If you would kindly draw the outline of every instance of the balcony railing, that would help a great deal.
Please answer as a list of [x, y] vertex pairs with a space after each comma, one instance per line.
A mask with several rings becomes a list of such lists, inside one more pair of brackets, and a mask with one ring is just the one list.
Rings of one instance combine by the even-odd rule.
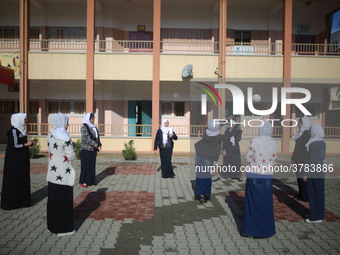
[[[97, 125], [100, 135], [105, 136], [113, 137], [128, 136], [152, 136], [152, 125], [144, 125], [110, 124], [100, 124]], [[206, 125], [176, 125], [171, 126], [178, 136], [185, 137], [202, 137], [206, 128]], [[47, 135], [50, 131], [52, 125], [45, 123], [29, 123], [28, 128], [28, 133], [31, 135]], [[324, 127], [325, 134], [325, 138], [340, 138], [340, 127]], [[242, 137], [254, 137], [258, 135], [258, 127], [242, 127]], [[80, 136], [82, 124], [70, 124], [68, 130], [71, 136]], [[282, 127], [278, 126], [279, 127], [273, 127], [273, 137], [281, 137], [282, 131]], [[291, 133], [291, 137], [294, 137], [298, 127], [293, 128]]]
[[[180, 39], [176, 40], [165, 40], [161, 41], [161, 53], [184, 54], [218, 54], [218, 47], [219, 43], [208, 40], [193, 40]], [[86, 39], [30, 39], [30, 51], [68, 52], [86, 52], [87, 44]], [[135, 52], [152, 53], [153, 47], [153, 41], [115, 40], [95, 40], [95, 52], [112, 53], [131, 53]], [[283, 43], [240, 43], [228, 42], [226, 45], [226, 54], [231, 55], [283, 55]], [[340, 44], [316, 44], [292, 43], [292, 55], [331, 55], [340, 56]], [[19, 39], [0, 39], [0, 51], [19, 51]]]

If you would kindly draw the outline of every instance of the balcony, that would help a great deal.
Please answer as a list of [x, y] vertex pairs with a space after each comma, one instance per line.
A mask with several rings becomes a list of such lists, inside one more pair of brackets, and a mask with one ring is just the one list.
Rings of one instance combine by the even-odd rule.
[[[152, 136], [152, 125], [138, 125], [116, 124], [98, 124], [97, 127], [101, 136], [111, 137], [132, 136]], [[206, 125], [174, 125], [172, 127], [176, 134], [181, 137], [202, 137], [206, 128]], [[47, 135], [50, 131], [52, 125], [45, 123], [28, 123], [28, 133], [31, 135]], [[331, 139], [336, 138], [336, 139], [340, 138], [340, 127], [324, 127], [325, 134], [325, 138]], [[243, 131], [242, 136], [245, 137], [254, 137], [258, 135], [258, 127], [248, 127], [241, 127], [242, 131]], [[68, 130], [71, 136], [80, 136], [81, 132], [80, 131], [82, 124], [70, 124]], [[273, 128], [273, 134], [272, 136], [277, 138], [281, 137], [282, 131], [282, 127], [278, 126]], [[292, 128], [292, 132], [291, 136], [294, 137], [297, 130], [297, 127]]]
[[[219, 44], [220, 43], [206, 40], [178, 40], [172, 41], [164, 39], [161, 43], [161, 53], [168, 54], [206, 54], [217, 55]], [[108, 53], [147, 53], [151, 54], [153, 49], [153, 41], [112, 40], [95, 40], [95, 52]], [[29, 51], [68, 52], [86, 52], [87, 44], [86, 39], [81, 39], [77, 40], [73, 39], [68, 40], [64, 39], [30, 39]], [[283, 55], [283, 43], [233, 43], [226, 43], [226, 55]], [[335, 56], [340, 56], [340, 44], [316, 44], [292, 43], [292, 55]], [[0, 39], [0, 51], [7, 52], [19, 51], [19, 39]]]

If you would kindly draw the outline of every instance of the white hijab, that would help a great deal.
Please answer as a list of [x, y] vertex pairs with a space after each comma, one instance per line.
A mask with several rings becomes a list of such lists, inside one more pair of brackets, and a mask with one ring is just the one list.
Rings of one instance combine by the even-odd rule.
[[295, 136], [295, 140], [297, 140], [302, 135], [304, 131], [309, 130], [311, 126], [311, 124], [309, 120], [310, 119], [308, 119], [304, 117], [301, 118], [302, 126], [297, 132]]
[[207, 137], [208, 136], [215, 136], [220, 134], [219, 127], [220, 129], [220, 126], [218, 122], [213, 119], [208, 121], [208, 126], [206, 130]]
[[50, 121], [53, 128], [51, 131], [51, 134], [54, 138], [65, 141], [69, 141], [70, 140], [70, 136], [66, 129], [65, 128], [68, 122], [68, 118], [65, 114], [59, 113], [57, 114], [52, 114], [50, 118]]
[[264, 123], [259, 129], [259, 134], [257, 135], [262, 136], [272, 136], [273, 128], [272, 129], [272, 124], [270, 122], [266, 121], [264, 121]]
[[93, 124], [90, 122], [90, 118], [91, 114], [93, 114], [94, 117], [94, 114], [93, 113], [89, 112], [91, 113], [86, 113], [84, 117], [82, 122], [83, 124], [87, 124], [88, 126], [94, 130], [96, 137], [97, 138], [98, 138], [98, 134], [95, 124]]
[[11, 117], [11, 125], [15, 128], [19, 130], [22, 134], [26, 136], [27, 135], [25, 127], [25, 119], [27, 115], [28, 114], [22, 113], [16, 113], [18, 114], [13, 114]]
[[167, 121], [168, 123], [168, 119], [164, 119], [162, 122], [161, 130], [163, 134], [163, 145], [165, 145], [168, 141], [168, 132], [170, 136], [170, 134], [173, 134], [173, 130], [168, 124], [168, 127], [165, 127], [164, 125]]
[[308, 152], [309, 150], [309, 145], [314, 142], [319, 141], [323, 141], [324, 139], [324, 129], [318, 124], [313, 124], [311, 127], [311, 137], [310, 139], [305, 146], [306, 146], [307, 150]]

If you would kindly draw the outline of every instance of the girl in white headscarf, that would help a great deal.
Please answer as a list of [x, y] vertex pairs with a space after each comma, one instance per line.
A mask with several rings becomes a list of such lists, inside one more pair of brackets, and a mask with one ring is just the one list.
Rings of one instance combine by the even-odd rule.
[[171, 178], [175, 177], [175, 175], [173, 171], [172, 162], [171, 162], [174, 144], [173, 140], [177, 140], [178, 138], [174, 131], [173, 130], [169, 125], [169, 120], [165, 118], [162, 122], [162, 124], [161, 128], [157, 131], [154, 143], [154, 151], [155, 155], [157, 152], [157, 148], [159, 148], [161, 163], [162, 178]]
[[325, 207], [324, 184], [324, 179], [325, 173], [319, 169], [323, 170], [326, 151], [326, 145], [324, 141], [324, 131], [322, 127], [317, 124], [311, 125], [311, 137], [306, 146], [308, 153], [308, 165], [309, 171], [305, 171], [307, 175], [303, 178], [308, 184], [308, 195], [310, 207], [310, 215], [307, 216], [306, 222], [311, 223], [321, 223], [325, 216]]
[[94, 124], [95, 120], [95, 115], [92, 113], [86, 113], [83, 119], [83, 125], [81, 128], [81, 138], [82, 136], [81, 147], [80, 157], [81, 163], [81, 170], [79, 182], [81, 187], [87, 188], [87, 187], [92, 185], [96, 185], [96, 176], [95, 172], [96, 168], [96, 161], [97, 151], [100, 151], [102, 145], [100, 141], [100, 138], [98, 130]]
[[272, 126], [270, 122], [264, 120], [264, 124], [259, 129], [259, 136], [251, 140], [246, 155], [246, 161], [248, 162], [247, 171], [247, 178], [245, 192], [245, 202], [243, 228], [242, 234], [246, 236], [265, 238], [263, 237], [269, 237], [275, 234], [275, 228], [273, 208], [273, 192], [272, 177], [273, 171], [272, 167], [275, 165], [277, 158], [277, 144], [271, 136], [272, 134]]
[[60, 236], [72, 234], [74, 233], [73, 218], [73, 187], [75, 179], [75, 171], [71, 163], [71, 160], [75, 159], [76, 155], [74, 151], [73, 144], [69, 134], [67, 131], [68, 125], [68, 117], [64, 114], [52, 114], [50, 117], [50, 121], [52, 128], [50, 133], [47, 138], [49, 158], [47, 175], [46, 179], [48, 183], [47, 219], [48, 230]]
[[213, 165], [214, 161], [218, 161], [221, 151], [221, 146], [223, 137], [220, 133], [220, 125], [219, 120], [213, 119], [208, 121], [207, 128], [201, 140], [195, 143], [195, 150], [196, 154], [195, 159], [196, 185], [196, 195], [201, 203], [205, 203], [211, 199], [211, 195], [212, 177], [210, 169]]
[[308, 155], [307, 149], [305, 145], [306, 145], [310, 138], [310, 130], [311, 124], [310, 122], [307, 118], [303, 117], [299, 119], [298, 124], [299, 129], [296, 134], [295, 137], [295, 146], [291, 159], [291, 163], [298, 167], [299, 171], [296, 172], [299, 192], [296, 198], [306, 202], [308, 202], [308, 198], [307, 183], [303, 181], [303, 177], [304, 175], [302, 169], [300, 173], [300, 164], [306, 164]]
[[4, 167], [3, 180], [1, 198], [1, 208], [7, 210], [31, 206], [30, 174], [30, 163], [28, 147], [35, 144], [31, 141], [30, 141], [26, 133], [25, 125], [26, 123], [26, 114], [22, 113], [12, 114], [11, 121], [12, 128], [7, 133], [7, 143]]

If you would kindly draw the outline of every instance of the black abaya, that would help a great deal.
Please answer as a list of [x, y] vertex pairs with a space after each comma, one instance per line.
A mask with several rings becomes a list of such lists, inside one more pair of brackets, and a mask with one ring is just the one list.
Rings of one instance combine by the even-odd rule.
[[20, 131], [15, 128], [13, 128], [7, 132], [8, 141], [7, 145], [4, 165], [4, 169], [2, 190], [1, 199], [1, 208], [7, 210], [22, 208], [31, 206], [30, 172], [30, 162], [28, 148], [23, 145], [27, 142], [27, 136], [22, 135]]
[[47, 226], [49, 230], [53, 233], [63, 233], [70, 232], [74, 230], [73, 223], [73, 187], [71, 186], [55, 184], [48, 181], [48, 190], [47, 213]]

